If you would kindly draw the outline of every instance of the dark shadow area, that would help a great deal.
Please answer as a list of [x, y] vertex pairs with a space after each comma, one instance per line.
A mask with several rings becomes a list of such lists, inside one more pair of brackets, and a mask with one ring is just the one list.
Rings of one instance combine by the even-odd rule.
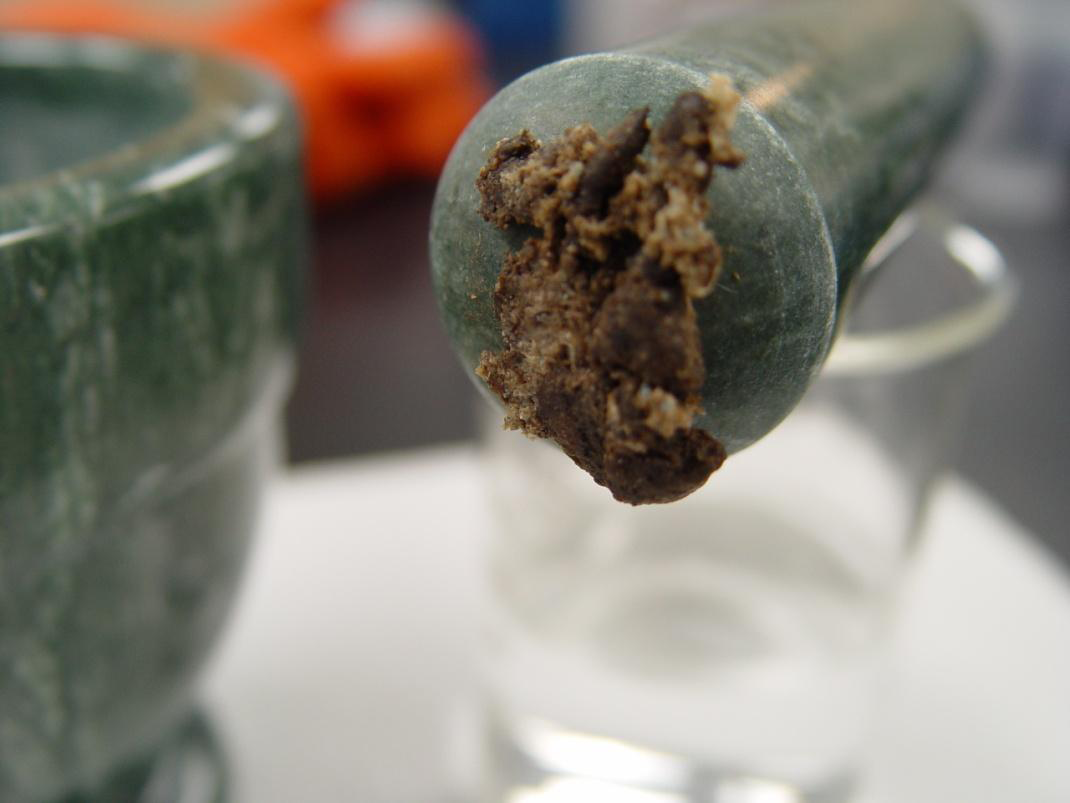
[[432, 292], [428, 264], [428, 225], [434, 186], [431, 182], [412, 182], [385, 187], [318, 213], [314, 222], [313, 274], [309, 286], [309, 317], [300, 353], [298, 382], [288, 410], [290, 458], [295, 461], [340, 457], [365, 452], [409, 448], [468, 437], [474, 433], [474, 387], [451, 350], [441, 326]]

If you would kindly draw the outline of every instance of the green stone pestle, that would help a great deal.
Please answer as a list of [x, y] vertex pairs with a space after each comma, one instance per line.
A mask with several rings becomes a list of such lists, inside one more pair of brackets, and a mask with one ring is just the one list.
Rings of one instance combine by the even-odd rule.
[[738, 18], [720, 20], [620, 50], [567, 59], [530, 72], [502, 90], [477, 115], [454, 148], [440, 181], [431, 222], [432, 277], [446, 329], [465, 367], [472, 372], [484, 350], [500, 351], [502, 340], [491, 297], [504, 256], [525, 241], [528, 230], [500, 230], [480, 217], [475, 179], [498, 141], [526, 129], [545, 142], [586, 121], [603, 134], [635, 108], [649, 106], [654, 127], [680, 93], [705, 87], [712, 72], [729, 77], [743, 98], [731, 139], [747, 158], [736, 170], [718, 169], [707, 196], [712, 206], [706, 223], [723, 249], [723, 270], [714, 293], [695, 302], [707, 374], [702, 393], [703, 412], [694, 422], [719, 440], [730, 455], [765, 435], [793, 409], [822, 365], [868, 251], [922, 188], [978, 88], [985, 61], [984, 43], [972, 18], [955, 4], [938, 0], [891, 2], [838, 1], [786, 4]]

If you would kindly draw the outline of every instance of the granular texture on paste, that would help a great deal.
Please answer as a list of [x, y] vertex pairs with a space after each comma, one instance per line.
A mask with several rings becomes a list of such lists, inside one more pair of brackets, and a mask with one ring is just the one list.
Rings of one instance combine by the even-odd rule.
[[710, 209], [705, 196], [716, 166], [737, 167], [743, 156], [731, 143], [730, 134], [739, 97], [725, 78], [712, 76], [707, 89], [682, 93], [656, 129], [651, 131], [646, 107], [633, 111], [603, 137], [589, 124], [576, 125], [545, 146], [525, 131], [499, 142], [477, 179], [483, 218], [502, 228], [518, 225], [538, 230], [521, 248], [505, 257], [493, 298], [505, 349], [483, 353], [476, 372], [505, 403], [507, 427], [556, 441], [568, 456], [621, 501], [636, 504], [674, 501], [698, 489], [726, 458], [721, 443], [693, 424], [706, 374], [693, 301], [713, 291], [721, 270], [721, 251], [704, 222]]

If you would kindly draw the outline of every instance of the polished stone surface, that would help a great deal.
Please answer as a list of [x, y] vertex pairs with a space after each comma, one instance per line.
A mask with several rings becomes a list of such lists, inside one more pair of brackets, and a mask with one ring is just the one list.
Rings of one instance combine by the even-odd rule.
[[523, 240], [524, 232], [499, 232], [479, 217], [474, 179], [496, 141], [526, 128], [543, 141], [584, 120], [604, 131], [635, 107], [650, 106], [655, 123], [679, 93], [704, 85], [709, 71], [730, 75], [745, 98], [732, 138], [748, 157], [737, 171], [721, 171], [711, 186], [709, 226], [726, 252], [720, 288], [697, 305], [708, 375], [702, 398], [707, 412], [697, 421], [734, 452], [765, 434], [794, 407], [823, 360], [853, 277], [870, 247], [919, 190], [977, 86], [983, 59], [982, 43], [970, 18], [948, 3], [855, 4], [838, 0], [699, 27], [645, 45], [562, 61], [537, 70], [505, 88], [481, 111], [456, 146], [441, 179], [432, 218], [431, 269], [447, 329], [466, 367], [474, 366], [482, 350], [501, 348], [491, 294], [503, 256]]
[[0, 799], [13, 803], [46, 800], [101, 783], [112, 768], [159, 743], [186, 714], [191, 677], [221, 626], [242, 565], [265, 467], [270, 463], [278, 411], [290, 377], [291, 350], [301, 291], [303, 199], [296, 120], [284, 91], [257, 73], [205, 59], [138, 48], [103, 39], [65, 40], [34, 36], [0, 36], [0, 98], [5, 110], [0, 147]]
[[153, 751], [121, 766], [107, 777], [98, 788], [80, 790], [56, 803], [156, 803], [160, 801], [174, 801], [178, 803], [225, 803], [229, 798], [228, 782], [229, 774], [224, 750], [209, 719], [200, 712], [196, 712], [176, 729], [170, 732], [166, 740]]

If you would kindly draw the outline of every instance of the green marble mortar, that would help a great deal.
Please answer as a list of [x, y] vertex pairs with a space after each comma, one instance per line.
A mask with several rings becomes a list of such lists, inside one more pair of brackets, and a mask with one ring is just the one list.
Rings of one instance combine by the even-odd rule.
[[261, 74], [206, 58], [106, 40], [0, 35], [0, 801], [24, 803], [92, 795], [116, 768], [144, 758], [189, 716], [194, 675], [221, 628], [241, 572], [266, 468], [271, 464], [280, 408], [289, 385], [305, 246], [299, 127], [285, 91]]

